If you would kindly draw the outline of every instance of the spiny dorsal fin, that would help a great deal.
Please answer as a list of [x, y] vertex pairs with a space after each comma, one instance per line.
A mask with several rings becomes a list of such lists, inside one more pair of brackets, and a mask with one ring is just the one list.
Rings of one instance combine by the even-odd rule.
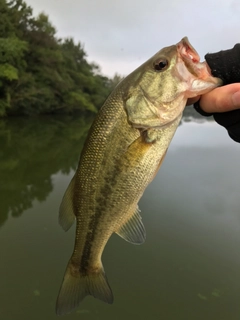
[[125, 240], [133, 244], [143, 244], [146, 238], [146, 233], [145, 228], [142, 222], [142, 219], [140, 215], [140, 211], [138, 207], [137, 208], [134, 213], [127, 222], [124, 223], [119, 229], [116, 233]]
[[74, 175], [64, 195], [60, 206], [59, 213], [59, 223], [66, 232], [70, 227], [71, 227], [75, 220], [75, 217], [73, 207], [73, 202], [72, 200], [74, 187], [75, 181], [75, 175]]

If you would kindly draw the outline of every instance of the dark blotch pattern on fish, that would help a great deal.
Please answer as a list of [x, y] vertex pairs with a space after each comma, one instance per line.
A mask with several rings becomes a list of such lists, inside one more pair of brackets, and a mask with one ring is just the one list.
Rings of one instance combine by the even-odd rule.
[[90, 219], [88, 227], [88, 232], [86, 236], [85, 246], [83, 250], [81, 263], [79, 271], [83, 274], [87, 274], [89, 266], [89, 258], [91, 254], [91, 249], [94, 242], [95, 233], [94, 232], [98, 225], [101, 220], [101, 216], [103, 215], [109, 199], [110, 197], [112, 188], [116, 185], [118, 176], [121, 172], [121, 170], [117, 164], [107, 173], [105, 179], [106, 183], [102, 187], [100, 190], [100, 194], [96, 201], [96, 208], [95, 213]]

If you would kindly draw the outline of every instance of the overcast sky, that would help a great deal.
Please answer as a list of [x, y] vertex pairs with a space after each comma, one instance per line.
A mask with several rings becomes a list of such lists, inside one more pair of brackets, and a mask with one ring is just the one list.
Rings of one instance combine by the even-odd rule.
[[83, 44], [88, 56], [88, 60], [96, 62], [101, 68], [103, 74], [110, 76], [117, 72], [125, 76], [163, 47], [177, 43], [182, 37], [187, 36], [200, 55], [202, 60], [207, 52], [214, 52], [230, 48], [236, 43], [240, 41], [240, 0], [124, 0], [25, 0], [34, 10], [34, 16], [43, 11], [49, 15], [50, 20], [57, 30], [59, 37], [72, 37]]

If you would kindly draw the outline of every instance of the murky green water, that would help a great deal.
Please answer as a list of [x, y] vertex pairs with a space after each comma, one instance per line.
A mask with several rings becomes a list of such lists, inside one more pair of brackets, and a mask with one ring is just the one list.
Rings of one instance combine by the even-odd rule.
[[[161, 170], [140, 201], [140, 206], [147, 233], [147, 242], [141, 246], [131, 245], [115, 235], [110, 240], [104, 252], [103, 261], [108, 278], [114, 293], [114, 305], [107, 305], [91, 297], [86, 298], [79, 309], [66, 317], [66, 319], [100, 320], [156, 320], [240, 320], [240, 176], [239, 167], [240, 145], [231, 141], [223, 129], [212, 122], [202, 124], [188, 123], [180, 126], [170, 148]], [[49, 119], [44, 118], [33, 120], [14, 119], [0, 123], [0, 320], [45, 320], [56, 319], [54, 308], [56, 298], [66, 265], [73, 248], [74, 236], [74, 228], [65, 233], [58, 224], [57, 218], [60, 201], [76, 167], [81, 147], [87, 132], [90, 122], [85, 119], [72, 118]]]

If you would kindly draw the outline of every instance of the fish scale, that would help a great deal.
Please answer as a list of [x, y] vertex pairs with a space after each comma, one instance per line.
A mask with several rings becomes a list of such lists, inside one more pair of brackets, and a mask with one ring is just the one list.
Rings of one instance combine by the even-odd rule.
[[114, 232], [127, 241], [134, 244], [142, 244], [145, 240], [146, 234], [138, 206], [138, 202], [147, 186], [152, 181], [159, 169], [167, 151], [169, 145], [180, 121], [187, 99], [204, 93], [211, 90], [222, 83], [220, 79], [214, 78], [209, 74], [205, 62], [200, 63], [198, 54], [190, 44], [187, 38], [183, 38], [178, 44], [162, 49], [118, 84], [106, 101], [97, 116], [90, 130], [83, 149], [77, 170], [65, 193], [60, 207], [59, 216], [60, 224], [66, 232], [76, 220], [76, 233], [74, 250], [68, 264], [56, 303], [56, 314], [62, 315], [70, 312], [79, 305], [86, 295], [90, 295], [108, 303], [113, 303], [113, 295], [105, 274], [101, 260], [102, 253], [107, 242]]

